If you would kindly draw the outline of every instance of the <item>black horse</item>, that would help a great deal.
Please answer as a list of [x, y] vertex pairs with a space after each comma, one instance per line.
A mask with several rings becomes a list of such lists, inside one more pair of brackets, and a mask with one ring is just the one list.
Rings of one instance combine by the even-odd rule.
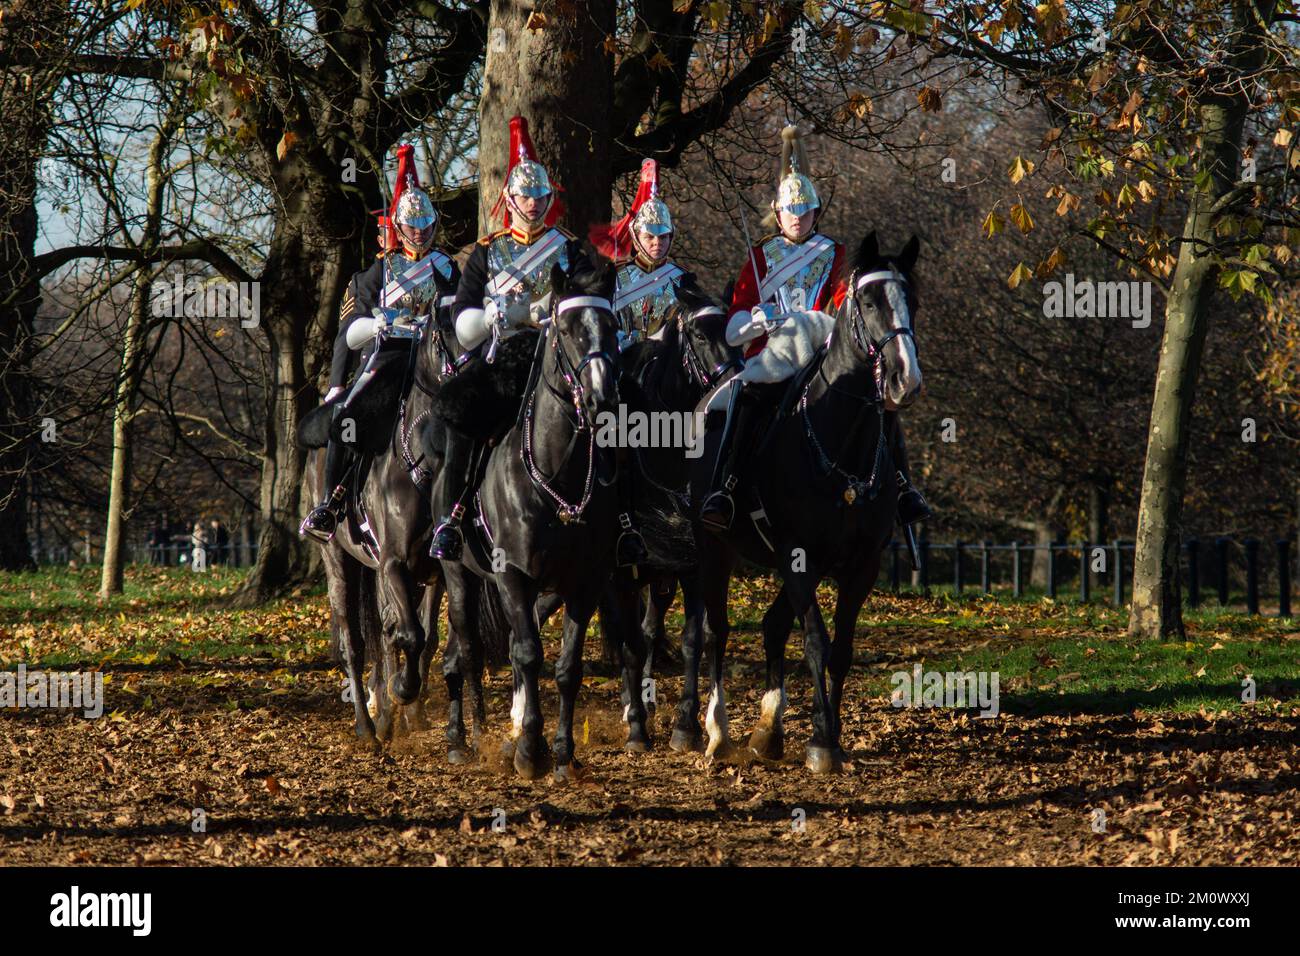
[[[438, 640], [437, 618], [442, 592], [441, 568], [427, 553], [433, 523], [427, 487], [441, 463], [426, 454], [425, 430], [438, 427], [431, 408], [441, 382], [454, 373], [458, 348], [449, 314], [452, 286], [435, 270], [437, 305], [418, 345], [407, 339], [392, 337], [381, 349], [381, 366], [371, 383], [336, 418], [330, 405], [307, 415], [299, 429], [299, 444], [321, 449], [331, 427], [351, 437], [358, 469], [347, 505], [348, 514], [331, 541], [322, 548], [334, 632], [346, 666], [357, 736], [368, 741], [391, 739], [397, 703], [410, 730], [426, 727], [420, 696]], [[309, 500], [321, 500], [324, 452], [319, 451], [306, 469]], [[364, 680], [367, 655], [371, 658], [369, 689]], [[453, 697], [461, 677], [447, 679]]]
[[726, 309], [688, 276], [676, 289], [678, 308], [666, 320], [661, 338], [645, 339], [622, 353], [619, 393], [630, 418], [637, 415], [646, 426], [644, 434], [656, 438], [645, 447], [628, 447], [624, 464], [633, 472], [635, 519], [647, 544], [648, 559], [637, 566], [635, 578], [626, 568], [616, 571], [600, 607], [602, 623], [614, 638], [627, 623], [614, 620], [618, 609], [636, 598], [641, 587], [649, 586], [639, 629], [649, 650], [644, 677], [649, 678], [656, 655], [665, 657], [669, 649], [662, 623], [680, 580], [684, 606], [683, 651], [692, 653], [701, 645], [697, 634], [703, 623], [703, 607], [696, 581], [698, 573], [688, 485], [690, 462], [704, 452], [703, 418], [694, 414], [701, 399], [742, 367], [741, 350], [725, 343]]
[[[479, 599], [471, 583], [476, 577], [496, 582], [511, 633], [510, 654], [514, 684], [511, 739], [507, 746], [518, 774], [530, 780], [545, 771], [548, 762], [538, 684], [543, 658], [535, 605], [542, 590], [553, 591], [564, 604], [563, 644], [555, 675], [561, 698], [553, 755], [557, 779], [572, 774], [574, 706], [581, 683], [583, 643], [587, 627], [614, 563], [618, 504], [613, 472], [613, 450], [599, 447], [595, 439], [597, 421], [602, 412], [614, 413], [617, 399], [617, 327], [610, 306], [616, 275], [604, 259], [595, 265], [584, 255], [576, 256], [568, 271], [553, 267], [550, 316], [542, 333], [521, 332], [535, 338], [531, 383], [524, 396], [522, 414], [488, 456], [461, 562], [443, 561], [451, 625], [469, 650], [469, 681], [478, 680], [472, 665], [477, 656]], [[624, 689], [631, 694], [627, 750], [644, 752], [650, 745], [645, 709], [637, 690], [646, 652], [638, 630], [624, 626]], [[635, 593], [631, 605], [618, 608], [619, 620], [630, 621], [635, 609]], [[453, 712], [448, 737], [459, 717]]]
[[[762, 620], [768, 679], [760, 719], [748, 745], [761, 756], [777, 760], [783, 755], [784, 648], [795, 618], [801, 618], [805, 634], [804, 655], [812, 677], [814, 705], [805, 765], [816, 774], [834, 771], [842, 765], [840, 710], [858, 614], [873, 585], [897, 514], [894, 470], [883, 428], [884, 410], [907, 407], [919, 393], [921, 381], [911, 323], [916, 301], [910, 275], [920, 246], [914, 236], [896, 258], [880, 254], [874, 232], [865, 237], [850, 264], [843, 300], [836, 309], [833, 331], [814, 363], [790, 384], [782, 411], [759, 444], [737, 488], [737, 519], [724, 535], [716, 536], [697, 525], [706, 620], [717, 641], [707, 719], [709, 755], [721, 756], [730, 748], [723, 683], [729, 580], [737, 555], [778, 572], [783, 587]], [[687, 653], [688, 674], [674, 732], [689, 740], [699, 735], [695, 679], [688, 669], [699, 657]], [[816, 587], [825, 576], [838, 582], [834, 642], [830, 642], [816, 598]], [[709, 487], [712, 451], [694, 465], [692, 492]]]

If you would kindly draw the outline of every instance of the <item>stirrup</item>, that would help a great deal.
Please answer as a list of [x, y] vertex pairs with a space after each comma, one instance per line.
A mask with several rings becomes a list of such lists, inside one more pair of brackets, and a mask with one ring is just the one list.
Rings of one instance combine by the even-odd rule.
[[725, 531], [731, 527], [735, 516], [735, 503], [731, 495], [737, 483], [735, 476], [728, 476], [721, 489], [713, 492], [707, 496], [701, 508], [700, 522], [712, 530]]
[[430, 549], [430, 556], [442, 560], [456, 561], [460, 559], [463, 552], [463, 537], [459, 525], [465, 513], [465, 507], [458, 502], [452, 509], [451, 514], [440, 522], [433, 532]]
[[633, 567], [645, 561], [648, 557], [648, 551], [643, 536], [633, 525], [630, 517], [627, 513], [623, 513], [618, 516], [619, 523], [622, 530], [616, 544], [616, 564], [620, 567]]
[[901, 471], [896, 471], [897, 499], [897, 512], [896, 519], [899, 524], [905, 527], [930, 518], [934, 514], [922, 495], [908, 480]]
[[337, 518], [332, 510], [326, 505], [320, 505], [310, 511], [299, 526], [299, 537], [309, 537], [326, 544], [331, 541], [337, 529]]

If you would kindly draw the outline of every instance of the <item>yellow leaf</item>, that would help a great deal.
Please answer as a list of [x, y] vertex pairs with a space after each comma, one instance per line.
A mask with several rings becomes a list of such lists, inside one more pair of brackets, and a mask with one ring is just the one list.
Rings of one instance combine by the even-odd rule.
[[1004, 221], [995, 211], [991, 210], [986, 217], [981, 227], [986, 238], [991, 238], [1004, 229]]
[[1279, 129], [1273, 140], [1273, 144], [1280, 148], [1287, 148], [1291, 143], [1293, 136], [1292, 132], [1288, 129]]
[[1035, 166], [1033, 162], [1025, 159], [1018, 154], [1013, 161], [1008, 172], [1012, 184], [1017, 184], [1027, 176], [1033, 173]]
[[675, 13], [682, 14], [688, 12], [693, 4], [694, 0], [674, 0], [673, 9]]
[[1021, 261], [1012, 273], [1008, 278], [1007, 283], [1009, 287], [1014, 290], [1023, 282], [1031, 278], [1033, 274], [1031, 270]]
[[1011, 207], [1010, 213], [1010, 217], [1012, 221], [1022, 233], [1028, 234], [1034, 227], [1034, 223], [1029, 213], [1021, 203], [1017, 203]]
[[648, 65], [653, 69], [658, 70], [672, 70], [672, 63], [661, 51], [657, 51], [655, 55], [648, 61]]
[[526, 29], [533, 32], [541, 31], [548, 26], [548, 19], [545, 13], [537, 11], [533, 11], [530, 15], [526, 23]]
[[589, 721], [589, 717], [584, 717], [583, 731], [582, 742], [584, 746], [588, 744], [590, 731]]

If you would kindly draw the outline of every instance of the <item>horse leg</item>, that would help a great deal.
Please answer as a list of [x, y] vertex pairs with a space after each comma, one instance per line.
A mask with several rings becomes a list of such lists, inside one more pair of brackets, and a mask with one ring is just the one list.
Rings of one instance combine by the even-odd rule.
[[543, 660], [543, 652], [535, 612], [537, 587], [517, 569], [508, 568], [496, 576], [506, 616], [511, 625], [510, 653], [515, 686], [512, 717], [513, 763], [517, 774], [526, 779], [534, 779], [545, 771], [550, 756], [543, 735], [543, 718], [540, 705], [539, 679]]
[[784, 686], [784, 653], [795, 614], [783, 590], [765, 613], [762, 623], [766, 668], [766, 691], [762, 699], [759, 722], [750, 736], [749, 747], [756, 754], [769, 760], [780, 760], [784, 754], [784, 738], [783, 715], [787, 704]]
[[556, 666], [556, 682], [560, 697], [559, 718], [553, 744], [555, 765], [554, 774], [557, 781], [572, 780], [575, 745], [573, 733], [573, 724], [576, 700], [581, 686], [583, 667], [582, 657], [586, 631], [594, 606], [586, 595], [565, 594], [562, 646]]
[[387, 608], [391, 645], [396, 655], [395, 662], [397, 669], [389, 683], [389, 693], [398, 705], [411, 705], [420, 694], [420, 662], [426, 640], [424, 629], [419, 619], [418, 604], [415, 598], [415, 585], [405, 555], [383, 554], [380, 561], [379, 579], [383, 598]]
[[698, 718], [699, 703], [698, 684], [704, 609], [699, 587], [699, 570], [697, 566], [694, 573], [681, 578], [685, 614], [682, 638], [683, 689], [669, 746], [676, 751], [700, 751], [704, 750], [703, 735]]
[[704, 609], [704, 627], [706, 640], [711, 649], [712, 687], [706, 710], [705, 727], [709, 737], [704, 753], [707, 759], [726, 759], [734, 754], [735, 747], [730, 738], [724, 686], [726, 643], [729, 632], [728, 609], [727, 605], [731, 567], [730, 554], [725, 561], [719, 562], [702, 561], [702, 593]]
[[[650, 583], [641, 626], [642, 632], [650, 647], [651, 670], [682, 662], [681, 654], [667, 636], [665, 624], [666, 615], [670, 609], [677, 590], [677, 581], [672, 577]], [[685, 602], [686, 583], [684, 577], [682, 590]]]
[[419, 659], [419, 676], [421, 691], [414, 702], [403, 708], [402, 717], [405, 730], [409, 733], [426, 731], [430, 728], [425, 708], [431, 689], [427, 678], [440, 640], [438, 614], [442, 591], [440, 578], [436, 583], [422, 586], [422, 598], [420, 604], [420, 620], [426, 635], [424, 647]]
[[381, 604], [378, 592], [376, 571], [363, 567], [360, 572], [361, 586], [360, 608], [366, 645], [371, 661], [367, 692], [367, 710], [375, 722], [377, 737], [384, 742], [392, 741], [395, 727], [395, 713], [391, 698], [386, 690], [393, 672], [393, 651], [386, 637], [388, 630], [385, 626], [386, 606]]
[[874, 561], [867, 561], [858, 566], [852, 579], [839, 582], [837, 601], [833, 619], [834, 637], [830, 650], [828, 669], [830, 685], [830, 699], [832, 727], [837, 747], [837, 754], [842, 759], [846, 759], [841, 743], [841, 710], [845, 681], [852, 662], [853, 646], [857, 618], [877, 576], [880, 560], [878, 555]]
[[444, 565], [444, 581], [448, 597], [449, 635], [443, 661], [443, 673], [448, 695], [447, 758], [451, 764], [463, 764], [470, 760], [464, 725], [463, 702], [464, 677], [468, 664], [469, 644], [477, 639], [477, 614], [478, 608], [476, 583], [461, 565], [448, 563]]
[[354, 709], [355, 733], [363, 742], [377, 746], [376, 729], [367, 707], [367, 697], [364, 679], [366, 652], [359, 596], [362, 565], [328, 546], [323, 550], [328, 582], [329, 600], [336, 619], [340, 622], [343, 635], [342, 648], [350, 698]]
[[806, 750], [806, 767], [816, 775], [838, 771], [841, 766], [827, 689], [826, 672], [830, 649], [829, 638], [816, 598], [815, 589], [820, 576], [810, 571], [784, 573], [784, 590], [788, 597], [792, 612], [803, 617], [805, 635], [804, 654], [812, 680], [814, 702], [812, 719], [813, 733]]
[[615, 618], [619, 632], [623, 675], [623, 720], [629, 726], [625, 750], [632, 753], [648, 752], [652, 745], [648, 729], [651, 724], [650, 715], [654, 707], [653, 679], [650, 675], [649, 643], [645, 639], [637, 620], [641, 590], [634, 584], [614, 590], [613, 596], [617, 604]]

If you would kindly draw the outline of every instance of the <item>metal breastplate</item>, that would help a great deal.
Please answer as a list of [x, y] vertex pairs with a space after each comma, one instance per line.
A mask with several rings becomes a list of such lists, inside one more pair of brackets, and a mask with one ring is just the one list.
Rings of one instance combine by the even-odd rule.
[[[569, 267], [566, 244], [560, 244], [556, 252], [531, 269], [527, 274], [524, 294], [530, 302], [536, 302], [551, 292], [551, 268], [557, 263], [567, 271]], [[531, 246], [519, 242], [509, 232], [489, 240], [487, 260], [489, 280], [500, 273], [526, 253]], [[533, 243], [547, 235], [543, 231]]]
[[[819, 297], [829, 280], [834, 260], [834, 245], [832, 245], [797, 272], [781, 286], [777, 293], [777, 303], [782, 312], [811, 310], [815, 308]], [[765, 259], [767, 273], [771, 273], [785, 258], [801, 249], [803, 244], [792, 243], [781, 234], [764, 241], [761, 248]]]
[[[408, 310], [414, 315], [420, 315], [428, 305], [436, 299], [438, 290], [436, 282], [431, 278], [399, 297], [398, 301], [388, 303], [388, 307]], [[403, 252], [391, 252], [386, 257], [386, 267], [382, 280], [384, 286], [394, 278], [398, 278], [417, 265], [424, 258], [423, 254], [416, 260], [409, 259]], [[444, 273], [444, 278], [450, 278], [449, 274]]]
[[[616, 316], [622, 331], [639, 339], [653, 335], [662, 327], [670, 312], [676, 305], [675, 282], [669, 281], [655, 292], [644, 296], [634, 303], [619, 310]], [[633, 261], [619, 268], [617, 274], [617, 288], [623, 290], [647, 274]]]

